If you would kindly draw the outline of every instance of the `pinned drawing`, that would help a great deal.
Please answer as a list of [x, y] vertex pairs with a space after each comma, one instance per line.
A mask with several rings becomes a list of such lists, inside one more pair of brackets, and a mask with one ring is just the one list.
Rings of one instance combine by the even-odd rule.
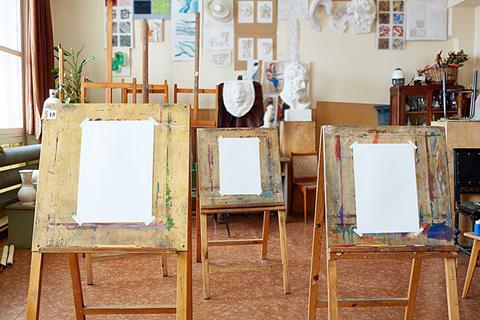
[[238, 23], [254, 23], [254, 2], [252, 1], [238, 1]]
[[[224, 28], [216, 30], [211, 30], [212, 32], [205, 32], [204, 37], [204, 47], [207, 49], [229, 49], [233, 48], [233, 28]], [[209, 30], [210, 31], [210, 27]]]
[[284, 72], [284, 65], [285, 65], [284, 61], [267, 61], [269, 62], [264, 62], [263, 66], [264, 66], [262, 74], [263, 74], [262, 81], [262, 87], [265, 95], [279, 95], [282, 90], [283, 90], [284, 80], [283, 76]]
[[238, 38], [238, 60], [241, 61], [247, 61], [254, 58], [254, 39], [252, 38]]
[[214, 68], [223, 68], [230, 67], [232, 64], [232, 54], [231, 50], [212, 50], [207, 53], [208, 62], [208, 66]]
[[134, 19], [146, 19], [148, 20], [153, 19], [170, 19], [171, 4], [170, 0], [134, 0]]
[[[124, 0], [120, 1], [114, 2], [112, 9], [112, 48], [133, 48], [133, 5], [132, 0]], [[105, 40], [107, 36], [106, 27], [107, 20], [106, 13], [106, 7], [104, 7], [104, 13], [105, 21], [104, 19]], [[106, 40], [104, 44], [106, 48]]]
[[199, 8], [199, 4], [198, 0], [174, 0], [172, 3], [172, 29], [173, 35], [172, 58], [176, 61], [193, 61], [195, 54], [196, 19], [195, 14]]
[[112, 65], [112, 76], [117, 77], [130, 77], [131, 75], [130, 51], [130, 49], [118, 48], [117, 48], [113, 50]]
[[257, 23], [264, 23], [269, 24], [273, 23], [273, 2], [271, 1], [257, 1]]
[[269, 61], [273, 60], [273, 39], [271, 38], [260, 38], [258, 39], [257, 40], [257, 59], [260, 60], [265, 61]]
[[[149, 32], [149, 43], [158, 43], [163, 42], [165, 41], [164, 30], [165, 32], [164, 20], [148, 20]], [[141, 41], [143, 41], [143, 37], [141, 37]]]
[[306, 20], [308, 13], [308, 0], [278, 0], [278, 20]]

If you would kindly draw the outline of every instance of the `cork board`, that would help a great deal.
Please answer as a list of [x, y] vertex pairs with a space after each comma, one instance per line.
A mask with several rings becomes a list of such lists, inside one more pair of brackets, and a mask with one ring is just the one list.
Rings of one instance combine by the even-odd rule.
[[[323, 126], [323, 145], [325, 173], [325, 204], [328, 242], [329, 248], [345, 246], [366, 245], [411, 246], [419, 245], [434, 246], [453, 246], [452, 214], [450, 203], [449, 180], [446, 142], [444, 130], [440, 128], [424, 127], [379, 127], [375, 128], [340, 126]], [[353, 152], [350, 147], [356, 142], [360, 144], [405, 143], [414, 143], [417, 148], [415, 152], [416, 184], [417, 183], [420, 226], [424, 230], [418, 234], [393, 233], [371, 234], [358, 235], [354, 230], [357, 224], [356, 215]], [[395, 205], [395, 194], [392, 194], [392, 205]]]
[[[45, 122], [40, 163], [40, 175], [35, 218], [32, 251], [53, 252], [61, 250], [80, 251], [84, 249], [92, 250], [116, 247], [125, 248], [164, 249], [166, 251], [187, 251], [187, 226], [189, 211], [189, 135], [190, 107], [183, 105], [173, 105], [163, 106], [156, 104], [76, 104], [62, 106], [54, 110], [48, 110], [48, 118]], [[79, 224], [72, 218], [76, 214], [79, 173], [80, 149], [82, 133], [81, 124], [86, 118], [100, 121], [145, 120], [150, 118], [157, 122], [154, 131], [153, 171], [152, 184], [152, 214], [155, 219], [150, 224], [140, 223], [87, 223]], [[124, 145], [125, 152], [129, 151], [128, 145]]]
[[[276, 36], [277, 30], [278, 0], [234, 0], [234, 30], [235, 62], [234, 64], [235, 70], [246, 70], [247, 62], [241, 59], [241, 49], [239, 43], [243, 39], [253, 39], [252, 48], [253, 54], [251, 59], [256, 60], [266, 60], [271, 61], [277, 59], [277, 40]], [[263, 41], [271, 41], [271, 45], [272, 55], [271, 59], [263, 59], [258, 55], [259, 51], [259, 44]], [[262, 19], [262, 13], [266, 10], [261, 8], [266, 8], [270, 14], [268, 19]], [[241, 12], [251, 12], [250, 18]]]
[[[198, 171], [200, 203], [201, 209], [235, 208], [284, 205], [281, 178], [280, 158], [278, 136], [276, 129], [245, 129], [198, 129], [197, 134]], [[261, 193], [257, 195], [220, 195], [220, 189], [219, 156], [219, 138], [255, 138], [259, 138]]]

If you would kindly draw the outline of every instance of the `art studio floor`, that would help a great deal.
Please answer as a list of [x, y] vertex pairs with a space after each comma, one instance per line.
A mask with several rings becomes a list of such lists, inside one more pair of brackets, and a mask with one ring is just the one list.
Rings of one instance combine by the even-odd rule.
[[[287, 223], [288, 248], [292, 294], [283, 295], [281, 271], [274, 272], [227, 274], [211, 275], [211, 299], [207, 301], [202, 298], [201, 264], [193, 263], [193, 300], [194, 319], [246, 319], [250, 320], [261, 319], [306, 319], [312, 234], [312, 221], [305, 225], [300, 215]], [[84, 286], [86, 304], [128, 304], [175, 303], [174, 289], [176, 284], [174, 257], [169, 258], [169, 277], [161, 278], [159, 257], [144, 255], [94, 257], [94, 286]], [[339, 284], [340, 296], [402, 296], [406, 294], [410, 268], [410, 261], [350, 261], [339, 264]], [[67, 257], [63, 255], [47, 255], [45, 259], [40, 319], [74, 319], [74, 306]], [[0, 272], [0, 320], [25, 319], [25, 310], [29, 273], [30, 251], [18, 249], [15, 253], [15, 259], [13, 267]], [[430, 320], [447, 319], [444, 266], [442, 260], [430, 260], [423, 263], [415, 314], [415, 319]], [[244, 246], [240, 247], [215, 247], [210, 252], [211, 261], [220, 264], [240, 264], [252, 261], [259, 262], [260, 246]], [[374, 319], [403, 319], [403, 308], [341, 309], [341, 319], [369, 320]], [[234, 217], [231, 226], [232, 236], [246, 238], [259, 237], [261, 233], [261, 216], [256, 216]], [[477, 319], [480, 312], [480, 274], [474, 276], [469, 299], [460, 299], [461, 319]], [[277, 222], [276, 218], [271, 221], [271, 235], [269, 243], [269, 258], [280, 260]], [[135, 316], [114, 316], [91, 316], [87, 319], [175, 319], [175, 315]], [[459, 295], [463, 286], [468, 258], [461, 253], [458, 263]], [[225, 225], [220, 225], [215, 231], [213, 223], [209, 223], [210, 238], [226, 238]], [[326, 319], [326, 310], [319, 310], [318, 319]], [[85, 285], [85, 269], [82, 258], [82, 280]], [[326, 293], [326, 286], [322, 286], [322, 293]]]

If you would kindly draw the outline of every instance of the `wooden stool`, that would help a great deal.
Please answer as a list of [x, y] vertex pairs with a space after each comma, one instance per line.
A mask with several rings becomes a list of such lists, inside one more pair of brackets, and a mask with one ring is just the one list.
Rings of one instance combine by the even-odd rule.
[[[251, 272], [258, 271], [269, 271], [277, 267], [281, 267], [283, 278], [284, 293], [287, 294], [291, 292], [288, 277], [287, 243], [286, 236], [286, 216], [284, 207], [274, 207], [270, 208], [255, 208], [225, 209], [219, 210], [211, 209], [201, 210], [200, 215], [201, 253], [203, 285], [203, 291], [204, 299], [210, 299], [210, 291], [209, 278], [210, 270], [208, 246], [256, 245], [262, 245], [261, 256], [263, 260], [267, 260], [267, 253], [269, 233], [270, 211], [278, 211], [280, 241], [281, 259], [281, 264], [275, 264], [252, 266], [253, 265], [239, 266], [230, 266], [224, 267], [216, 266], [212, 266], [211, 271], [213, 273]], [[207, 224], [208, 215], [218, 214], [220, 211], [232, 214], [242, 214], [246, 212], [256, 214], [264, 214], [262, 231], [262, 239], [256, 239], [215, 240], [208, 241]]]
[[469, 233], [464, 233], [464, 236], [473, 239], [473, 244], [469, 262], [467, 271], [466, 278], [462, 295], [462, 298], [466, 298], [470, 287], [472, 278], [475, 270], [478, 257], [480, 249], [480, 236], [476, 236], [473, 232], [467, 232]]

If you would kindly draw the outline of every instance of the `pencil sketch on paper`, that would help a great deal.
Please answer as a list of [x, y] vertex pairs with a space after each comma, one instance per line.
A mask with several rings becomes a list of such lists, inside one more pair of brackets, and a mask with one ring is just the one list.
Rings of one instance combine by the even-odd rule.
[[232, 54], [231, 50], [213, 50], [209, 52], [208, 57], [208, 63], [209, 67], [218, 68], [223, 68], [230, 67], [232, 64]]
[[254, 6], [253, 1], [238, 1], [238, 23], [254, 23]]
[[273, 2], [271, 1], [258, 1], [257, 4], [257, 22], [259, 23], [263, 23], [268, 24], [273, 23]]
[[273, 60], [273, 39], [271, 38], [260, 38], [258, 39], [257, 40], [257, 59], [260, 60], [265, 61], [269, 61]]
[[238, 38], [238, 60], [241, 61], [246, 61], [254, 58], [254, 39], [252, 38]]
[[212, 32], [205, 33], [204, 38], [204, 44], [205, 48], [210, 49], [231, 49], [233, 46], [233, 33], [231, 28], [225, 28], [215, 33], [216, 30], [212, 30]]

